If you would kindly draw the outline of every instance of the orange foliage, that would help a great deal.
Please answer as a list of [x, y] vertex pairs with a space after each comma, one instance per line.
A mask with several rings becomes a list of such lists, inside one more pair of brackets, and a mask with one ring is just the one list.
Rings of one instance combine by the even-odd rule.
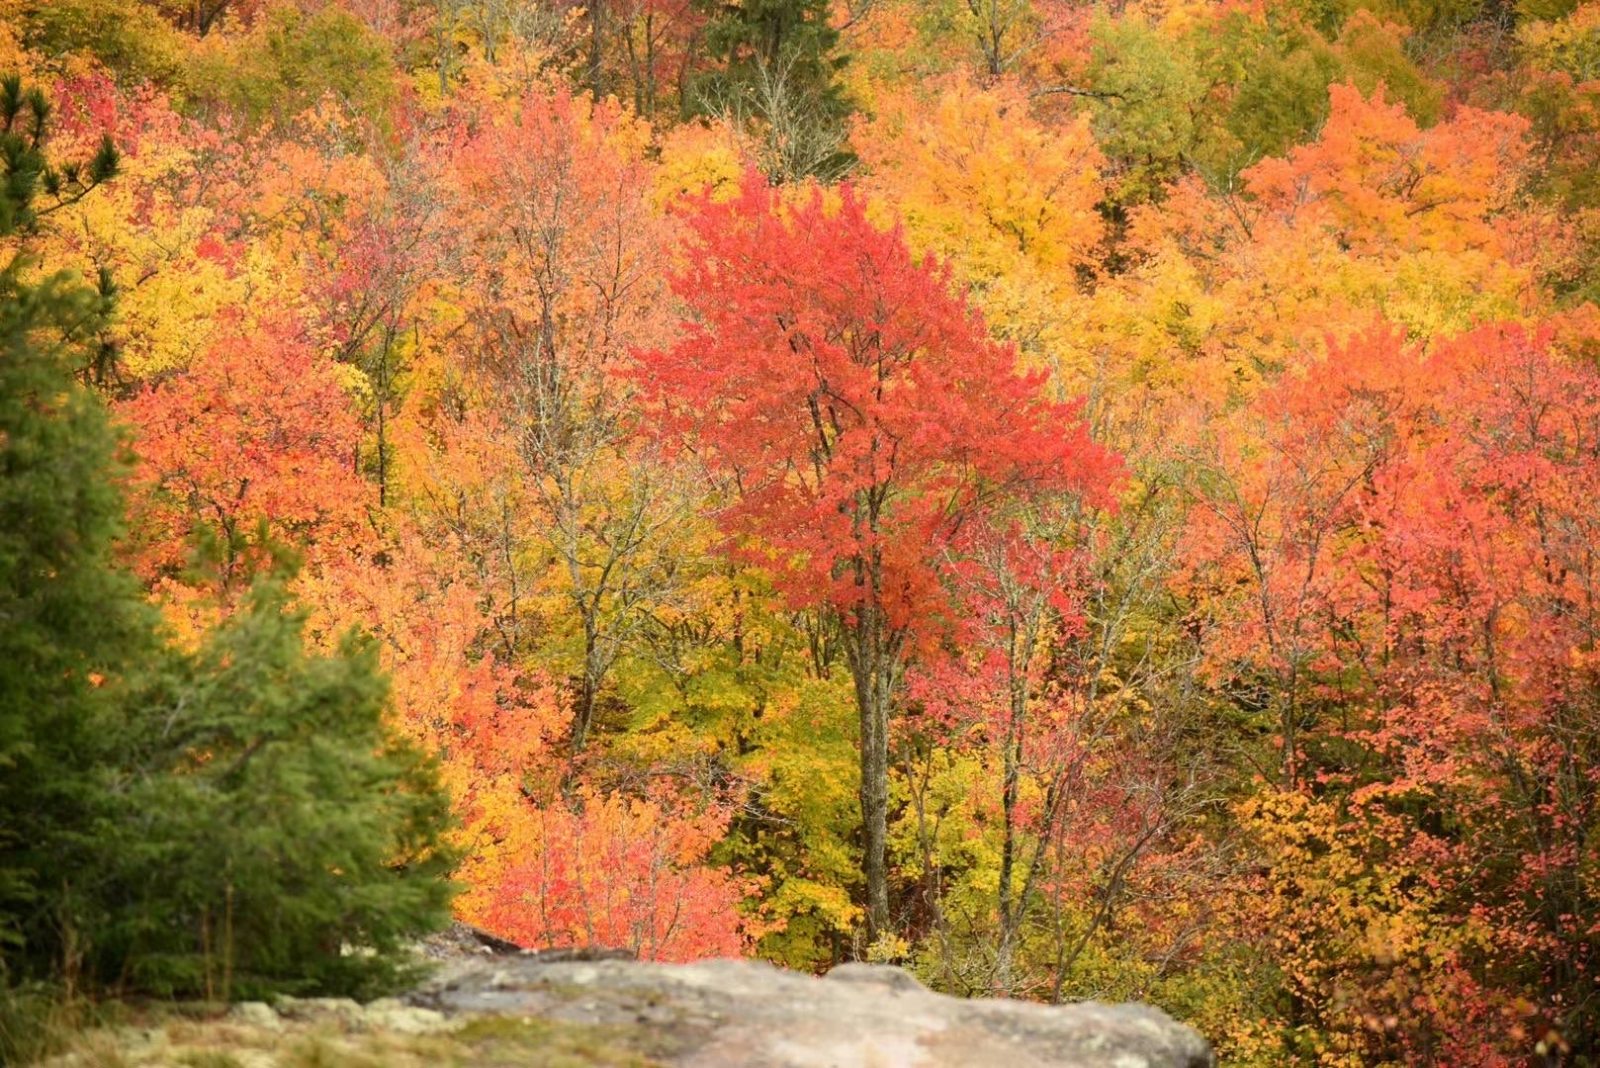
[[726, 831], [729, 812], [714, 808], [698, 814], [679, 812], [670, 800], [632, 799], [584, 787], [572, 795], [538, 808], [527, 808], [507, 821], [504, 836], [467, 865], [466, 874], [474, 886], [461, 905], [464, 916], [509, 939], [532, 946], [598, 946], [628, 948], [646, 959], [676, 961], [741, 955], [745, 945], [738, 906], [751, 888], [747, 882], [705, 862], [707, 854]]
[[[378, 136], [333, 87], [275, 126], [187, 109], [183, 72], [146, 85], [77, 21], [62, 57], [32, 48], [44, 7], [0, 0], [0, 56], [55, 84], [54, 156], [81, 158], [108, 132], [124, 152], [117, 181], [49, 208], [30, 244], [44, 265], [106, 271], [114, 313], [84, 373], [132, 430], [128, 559], [188, 641], [287, 547], [306, 561], [293, 587], [325, 649], [352, 626], [372, 634], [392, 682], [393, 724], [436, 755], [457, 808], [462, 917], [526, 945], [616, 945], [667, 961], [751, 951], [812, 963], [867, 951], [847, 927], [872, 913], [878, 952], [978, 989], [1152, 997], [1215, 1022], [1238, 1064], [1523, 1064], [1546, 1016], [1578, 1037], [1600, 1036], [1600, 916], [1593, 843], [1600, 820], [1600, 320], [1592, 252], [1600, 243], [1594, 5], [1519, 4], [1517, 46], [1444, 4], [1400, 4], [1419, 36], [1340, 6], [1152, 1], [1102, 10], [1044, 0], [835, 5], [853, 60], [855, 184], [778, 189], [746, 166], [795, 100], [726, 94], [727, 115], [653, 127], [724, 75], [702, 50], [702, 14], [675, 2], [621, 4], [590, 55], [573, 8], [539, 23], [525, 5], [351, 1], [402, 89]], [[1304, 110], [1303, 123], [1252, 131], [1233, 108], [1256, 92]], [[874, 761], [858, 823], [843, 769], [870, 744]], [[578, 56], [631, 101], [560, 84]], [[1251, 167], [1213, 175], [1203, 161], [1255, 137]], [[209, 31], [228, 42], [254, 3]]]
[[1369, 100], [1352, 86], [1331, 86], [1331, 114], [1317, 142], [1295, 148], [1286, 159], [1265, 160], [1241, 176], [1264, 210], [1280, 215], [1290, 225], [1327, 227], [1335, 232], [1342, 244], [1358, 251], [1379, 247], [1463, 252], [1497, 248], [1493, 216], [1508, 207], [1528, 158], [1526, 121], [1514, 115], [1463, 108], [1451, 119], [1427, 131], [1420, 130], [1401, 105], [1386, 103], [1381, 87]]
[[138, 470], [134, 485], [132, 554], [138, 571], [151, 581], [189, 582], [185, 569], [198, 538], [214, 553], [215, 577], [201, 581], [225, 601], [242, 591], [267, 561], [271, 540], [321, 554], [359, 541], [367, 512], [374, 502], [372, 488], [352, 469], [360, 429], [335, 367], [319, 357], [293, 326], [278, 324], [249, 335], [226, 333], [186, 370], [140, 391], [118, 409], [137, 429]]

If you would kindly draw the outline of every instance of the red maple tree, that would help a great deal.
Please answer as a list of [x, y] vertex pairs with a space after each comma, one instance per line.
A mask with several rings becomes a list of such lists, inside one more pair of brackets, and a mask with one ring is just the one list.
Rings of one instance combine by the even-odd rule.
[[861, 732], [861, 787], [869, 938], [890, 931], [885, 845], [889, 718], [907, 656], [917, 639], [934, 629], [945, 608], [945, 547], [976, 510], [1005, 495], [1041, 487], [1069, 488], [1103, 500], [1118, 471], [1116, 458], [1090, 440], [1077, 406], [1048, 400], [1042, 376], [1018, 372], [1014, 348], [992, 340], [974, 309], [951, 292], [946, 269], [912, 255], [900, 231], [878, 228], [850, 186], [840, 187], [836, 204], [817, 189], [792, 202], [751, 173], [727, 202], [700, 201], [690, 220], [684, 265], [671, 282], [689, 312], [676, 345], [639, 355], [646, 392], [661, 407], [665, 429], [687, 435], [711, 470], [735, 489], [719, 518], [740, 555], [768, 569], [793, 607], [822, 609], [838, 620], [855, 689]]

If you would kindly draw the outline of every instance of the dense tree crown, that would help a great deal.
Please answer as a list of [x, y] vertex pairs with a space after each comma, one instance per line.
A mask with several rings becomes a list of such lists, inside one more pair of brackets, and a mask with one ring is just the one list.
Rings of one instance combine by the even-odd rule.
[[1150, 1000], [1204, 1031], [1228, 1065], [1593, 1065], [1600, 1042], [1600, 555], [1600, 5], [1593, 0], [1134, 0], [746, 0], [0, 0], [0, 283], [0, 988], [53, 979], [74, 990], [217, 997], [288, 988], [366, 990], [390, 980], [404, 940], [453, 914], [527, 946], [614, 945], [665, 961], [744, 953], [819, 972], [847, 959], [893, 960], [946, 992]]
[[1076, 408], [1043, 400], [1044, 375], [1018, 374], [1014, 349], [991, 340], [972, 311], [949, 291], [947, 273], [913, 258], [900, 232], [876, 229], [851, 185], [842, 186], [831, 210], [818, 189], [793, 206], [752, 171], [731, 200], [704, 202], [688, 223], [687, 266], [673, 278], [673, 289], [691, 314], [672, 349], [641, 354], [640, 373], [667, 426], [685, 435], [711, 474], [733, 486], [732, 500], [718, 517], [740, 556], [768, 572], [791, 608], [818, 611], [836, 627], [854, 683], [859, 720], [869, 931], [875, 938], [891, 930], [886, 861], [890, 716], [906, 661], [917, 639], [932, 640], [949, 609], [943, 578], [957, 533], [1000, 499], [1067, 490], [1107, 504], [1112, 459], [1089, 439]]

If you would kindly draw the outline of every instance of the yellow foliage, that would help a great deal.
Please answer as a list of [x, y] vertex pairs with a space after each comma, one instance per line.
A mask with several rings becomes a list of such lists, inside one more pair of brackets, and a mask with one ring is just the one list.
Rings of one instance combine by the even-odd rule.
[[1439, 882], [1404, 858], [1407, 841], [1422, 834], [1379, 805], [1353, 804], [1291, 792], [1262, 792], [1239, 806], [1240, 825], [1260, 843], [1266, 863], [1266, 923], [1287, 983], [1310, 1018], [1296, 1030], [1298, 1044], [1316, 1052], [1320, 1065], [1369, 1065], [1373, 1042], [1381, 1044], [1383, 1031], [1412, 1022], [1412, 1005], [1435, 1004], [1449, 995], [1458, 959], [1490, 944], [1480, 920], [1459, 927], [1440, 906]]
[[25, 0], [0, 0], [0, 70], [17, 73], [27, 83], [34, 83], [38, 77], [37, 56], [23, 46], [21, 34], [23, 28], [22, 13]]
[[1102, 193], [1100, 170], [1104, 163], [1083, 115], [1054, 130], [1031, 118], [1028, 99], [1020, 86], [1007, 82], [983, 89], [962, 75], [944, 82], [928, 100], [912, 94], [885, 101], [871, 124], [859, 130], [855, 140], [871, 175], [863, 183], [903, 220], [911, 243], [951, 262], [960, 278], [979, 285], [1034, 272], [1070, 288], [1074, 269], [1085, 266], [1103, 234], [1095, 206]]
[[1096, 206], [1103, 193], [1101, 170], [1104, 162], [1083, 114], [1051, 127], [1032, 117], [1028, 97], [1019, 84], [1007, 81], [984, 89], [962, 74], [942, 80], [926, 95], [921, 88], [883, 96], [876, 118], [858, 128], [855, 140], [869, 172], [863, 180], [882, 222], [900, 221], [912, 246], [948, 262], [957, 281], [968, 287], [996, 335], [1016, 343], [1026, 365], [1050, 371], [1066, 393], [1082, 393], [1091, 382], [1096, 357], [1079, 343], [1089, 303], [1081, 283], [1088, 274], [1105, 230]]
[[1589, 82], [1600, 79], [1600, 2], [1590, 1], [1559, 20], [1532, 22], [1521, 27], [1518, 32], [1519, 41], [1531, 60], [1544, 70], [1564, 72], [1578, 82]]
[[660, 163], [655, 174], [652, 198], [657, 209], [661, 210], [686, 198], [709, 194], [716, 200], [726, 200], [736, 195], [743, 175], [754, 159], [747, 135], [730, 123], [721, 119], [708, 122], [691, 122], [670, 129], [662, 135], [660, 143]]

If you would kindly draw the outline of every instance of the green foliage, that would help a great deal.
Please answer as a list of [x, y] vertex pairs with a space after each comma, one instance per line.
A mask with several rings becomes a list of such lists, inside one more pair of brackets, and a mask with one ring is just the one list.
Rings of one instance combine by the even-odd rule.
[[[119, 446], [101, 404], [73, 379], [82, 338], [106, 312], [98, 294], [64, 272], [31, 283], [32, 257], [18, 251], [0, 271], [0, 951], [8, 944], [34, 946], [56, 920], [61, 890], [54, 870], [81, 830], [94, 800], [91, 779], [113, 688], [98, 685], [149, 648], [149, 620], [137, 584], [110, 564], [110, 548], [121, 526], [120, 498], [113, 484]], [[105, 151], [87, 168], [66, 168], [69, 178], [50, 166], [43, 153], [48, 108], [38, 92], [26, 92], [14, 76], [0, 83], [0, 164], [6, 169], [0, 191], [0, 236], [27, 241], [42, 211], [39, 195], [76, 196], [115, 173], [115, 151]]]
[[1531, 84], [1519, 102], [1521, 113], [1531, 121], [1534, 142], [1544, 157], [1544, 164], [1533, 177], [1534, 192], [1570, 210], [1600, 204], [1600, 170], [1591, 166], [1583, 148], [1600, 142], [1600, 88], [1576, 86], [1568, 78], [1543, 78]]
[[[138, 584], [111, 558], [122, 524], [119, 444], [100, 399], [78, 381], [85, 339], [108, 312], [106, 295], [62, 273], [32, 283], [29, 255], [18, 251], [0, 273], [0, 954], [0, 979], [52, 976], [183, 994], [249, 992], [278, 988], [359, 991], [393, 978], [400, 939], [443, 923], [452, 888], [443, 876], [452, 859], [438, 847], [448, 804], [427, 761], [389, 736], [383, 723], [387, 689], [372, 650], [351, 636], [332, 657], [306, 654], [301, 614], [289, 611], [280, 581], [255, 588], [246, 609], [189, 653], [167, 647]], [[87, 166], [53, 168], [43, 154], [48, 114], [43, 98], [11, 78], [0, 81], [1, 235], [27, 242], [41, 216], [115, 175], [118, 157], [108, 144]]]
[[[25, 90], [19, 76], [11, 75], [0, 78], [0, 167], [5, 168], [0, 186], [0, 237], [18, 237], [25, 239], [33, 235], [41, 216], [82, 198], [96, 186], [114, 177], [120, 165], [119, 153], [109, 137], [103, 137], [98, 151], [87, 163], [70, 162], [58, 167], [50, 164], [45, 155], [46, 131], [53, 111], [43, 93], [36, 88]], [[50, 199], [47, 207], [39, 204], [41, 196]], [[15, 268], [23, 258], [16, 258], [10, 263]], [[68, 340], [79, 332], [67, 330]], [[73, 322], [75, 317], [70, 316], [60, 321]]]
[[1546, 281], [1566, 301], [1575, 306], [1600, 300], [1600, 168], [1593, 163], [1600, 144], [1600, 77], [1581, 78], [1580, 71], [1600, 71], [1600, 20], [1591, 4], [1583, 13], [1556, 21], [1527, 24], [1518, 32], [1523, 54], [1533, 73], [1515, 106], [1531, 122], [1532, 140], [1540, 161], [1532, 173], [1528, 190], [1537, 198], [1571, 217], [1572, 253], [1558, 262]]
[[1578, 8], [1580, 0], [1517, 0], [1515, 7], [1520, 22], [1528, 22], [1560, 19], [1570, 14]]
[[83, 53], [94, 57], [113, 73], [129, 81], [150, 81], [166, 87], [179, 82], [184, 64], [185, 40], [155, 9], [137, 0], [49, 0], [23, 5], [23, 37], [30, 47], [51, 58]]
[[1524, 27], [1519, 34], [1520, 42], [1526, 55], [1539, 70], [1567, 75], [1579, 85], [1600, 79], [1600, 11], [1591, 6], [1557, 20]]
[[817, 0], [744, 0], [711, 8], [705, 32], [708, 54], [723, 66], [723, 75], [730, 83], [747, 85], [754, 81], [760, 68], [774, 69], [786, 62], [792, 65], [794, 78], [808, 89], [837, 102], [839, 92], [832, 78], [841, 61], [834, 53], [840, 36], [828, 20], [828, 5]]
[[[914, 702], [898, 705], [890, 812], [894, 929], [869, 947], [856, 935], [863, 914], [855, 694], [828, 646], [837, 640], [774, 608], [773, 592], [687, 523], [651, 563], [649, 607], [614, 626], [598, 724], [582, 761], [551, 756], [563, 718], [558, 682], [587, 670], [582, 621], [543, 553], [506, 537], [502, 552], [451, 511], [495, 479], [500, 427], [452, 455], [430, 437], [478, 408], [480, 346], [441, 345], [473, 314], [474, 298], [504, 286], [512, 319], [527, 308], [492, 255], [463, 278], [460, 251], [428, 225], [387, 240], [409, 204], [470, 204], [450, 158], [382, 170], [389, 187], [305, 233], [300, 212], [251, 211], [257, 156], [302, 168], [308, 107], [340, 112], [325, 127], [385, 130], [397, 98], [396, 60], [439, 66], [439, 89], [418, 101], [417, 131], [498, 125], [519, 94], [551, 85], [584, 52], [597, 93], [633, 82], [646, 118], [670, 66], [684, 113], [724, 114], [751, 137], [641, 129], [616, 187], [653, 227], [666, 189], [736, 172], [748, 145], [774, 180], [835, 177], [852, 102], [841, 89], [842, 39], [824, 0], [695, 0], [703, 19], [653, 9], [591, 8], [592, 22], [526, 3], [404, 3], [401, 21], [367, 23], [338, 3], [241, 3], [216, 29], [190, 38], [151, 12], [187, 19], [184, 0], [1, 0], [0, 47], [24, 46], [41, 72], [104, 68], [171, 89], [201, 122], [150, 123], [146, 101], [121, 111], [144, 154], [132, 210], [72, 216], [74, 227], [39, 225], [117, 169], [109, 142], [91, 161], [52, 167], [43, 151], [49, 106], [14, 79], [0, 84], [0, 236], [23, 248], [88, 249], [132, 276], [196, 266], [246, 293], [248, 327], [281, 315], [314, 347], [347, 337], [326, 296], [352, 280], [382, 304], [395, 348], [364, 347], [353, 328], [345, 356], [379, 432], [400, 421], [370, 455], [405, 504], [379, 507], [374, 542], [316, 540], [363, 565], [354, 579], [375, 587], [355, 617], [375, 620], [395, 655], [409, 725], [453, 760], [450, 777], [500, 792], [464, 842], [494, 841], [481, 889], [510, 878], [528, 852], [499, 836], [496, 819], [565, 825], [528, 806], [534, 783], [716, 801], [713, 862], [748, 880], [753, 952], [793, 967], [821, 969], [846, 956], [901, 958], [932, 984], [959, 994], [994, 990], [1009, 844], [1045, 859], [1007, 941], [1006, 990], [1148, 1000], [1195, 1024], [1239, 1065], [1410, 1063], [1422, 1048], [1340, 1057], [1338, 1042], [1379, 1043], [1381, 993], [1401, 1011], [1438, 1019], [1483, 1005], [1490, 1045], [1521, 1024], [1525, 993], [1540, 1008], [1592, 1004], [1592, 872], [1580, 849], [1535, 886], [1553, 850], [1526, 849], [1517, 828], [1536, 825], [1565, 787], [1487, 820], [1506, 801], [1489, 765], [1463, 766], [1433, 798], [1407, 780], [1367, 735], [1379, 704], [1366, 637], [1439, 662], [1388, 675], [1386, 698], [1416, 689], [1532, 693], [1531, 722], [1568, 695], [1528, 688], [1545, 670], [1526, 645], [1569, 620], [1582, 568], [1561, 565], [1545, 618], [1508, 615], [1506, 647], [1481, 677], [1462, 675], [1474, 635], [1390, 623], [1349, 591], [1384, 576], [1392, 552], [1462, 540], [1438, 525], [1413, 541], [1373, 540], [1406, 521], [1407, 510], [1353, 513], [1328, 530], [1326, 588], [1289, 651], [1212, 608], [1259, 584], [1264, 596], [1297, 546], [1262, 558], [1258, 539], [1212, 530], [1250, 568], [1204, 570], [1201, 507], [1246, 499], [1258, 473], [1278, 493], [1328, 458], [1308, 451], [1305, 469], [1241, 422], [1216, 429], [1217, 470], [1185, 470], [1219, 415], [1258, 415], [1331, 440], [1368, 432], [1344, 412], [1256, 409], [1263, 388], [1323, 373], [1307, 364], [1324, 340], [1386, 313], [1411, 327], [1425, 351], [1491, 307], [1537, 319], [1600, 297], [1600, 4], [1523, 0], [1288, 0], [1246, 9], [1226, 5], [1070, 8], [997, 0], [991, 12], [1018, 17], [1004, 64], [977, 44], [985, 13], [967, 0], [849, 6], [860, 100], [887, 105], [978, 81], [984, 95], [1066, 145], [1091, 117], [1097, 144], [1082, 146], [1084, 200], [1129, 226], [1102, 226], [1049, 272], [986, 281], [974, 295], [1061, 392], [1092, 391], [1090, 411], [1133, 454], [1174, 468], [1134, 465], [1151, 492], [1184, 498], [1171, 522], [1174, 548], [1126, 553], [1150, 597], [1098, 661], [1065, 638], [1043, 670], [1052, 684], [1102, 701], [1052, 708], [1050, 716], [1117, 714], [1086, 764], [1061, 745], [1030, 745], [1010, 825], [995, 721], [921, 734]], [[108, 273], [97, 290], [18, 255], [0, 271], [0, 1062], [43, 1049], [68, 1015], [42, 975], [179, 995], [374, 990], [394, 978], [399, 940], [438, 921], [449, 892], [432, 770], [384, 729], [385, 688], [371, 648], [354, 637], [329, 656], [310, 653], [281, 575], [260, 584], [237, 616], [184, 651], [168, 647], [136, 583], [116, 569], [118, 436], [84, 382], [96, 380], [95, 344], [116, 293]], [[592, 287], [605, 336], [666, 343], [665, 305], [639, 287]], [[1457, 903], [1426, 897], [1455, 878], [1463, 902], [1531, 918], [1556, 933], [1518, 942], [1524, 928], [1504, 922], [1504, 942], [1457, 933]], [[1265, 780], [1303, 760], [1316, 816], [1269, 812], [1256, 835], [1227, 802], [1298, 795]], [[1356, 125], [1332, 126], [1331, 85], [1400, 103], [1421, 126], [1439, 123], [1447, 94], [1461, 117], [1422, 135], [1390, 110], [1363, 104]], [[995, 175], [995, 201], [967, 201], [995, 230], [1006, 229], [1007, 183], [1069, 195], [1032, 167]], [[1138, 788], [1168, 823], [1144, 853], [1123, 852], [1138, 829], [1098, 817], [1131, 810]], [[547, 233], [566, 231], [566, 210], [611, 209], [613, 171], [556, 200]], [[197, 541], [195, 567], [271, 545], [242, 524]], [[1457, 511], [1552, 485], [1549, 449], [1535, 471], [1496, 491], [1463, 482]], [[947, 171], [905, 174], [873, 205], [875, 225], [908, 208]], [[1407, 756], [1505, 745], [1502, 736], [1394, 736]], [[1408, 401], [1410, 363], [1384, 363], [1359, 395]], [[1459, 575], [1419, 570], [1402, 597], [1431, 612]], [[297, 1063], [380, 1062], [320, 1036], [291, 1054]], [[1070, 806], [1043, 831], [1051, 766], [1071, 768]], [[625, 258], [640, 279], [678, 254], [653, 236]], [[505, 530], [548, 521], [536, 493], [507, 499]], [[736, 283], [782, 250], [757, 246], [700, 291]], [[1344, 801], [1387, 784], [1393, 790], [1364, 831]], [[1572, 352], [1594, 351], [1593, 319], [1551, 321]], [[1091, 568], [1159, 537], [1084, 543]], [[1524, 517], [1486, 531], [1497, 564], [1516, 547]], [[1549, 947], [1582, 945], [1558, 1002]], [[1481, 719], [1469, 704], [1424, 709], [1442, 730]], [[1386, 452], [1431, 433], [1427, 423], [1373, 432]], [[1049, 305], [1038, 338], [1008, 325], [1025, 303]], [[485, 161], [482, 189], [527, 161], [525, 152]], [[550, 141], [596, 137], [593, 122], [540, 127]], [[518, 623], [491, 661], [485, 619]], [[1386, 990], [1373, 977], [1414, 973], [1437, 985]], [[1460, 848], [1471, 874], [1437, 863], [1433, 842]], [[1350, 482], [1369, 498], [1414, 469]], [[539, 323], [588, 314], [589, 288]], [[337, 599], [350, 575], [308, 584], [310, 596]], [[562, 183], [542, 165], [526, 168], [528, 190]], [[595, 477], [631, 492], [625, 459]], [[1115, 616], [1099, 584], [1087, 628]], [[1314, 499], [1285, 512], [1285, 530], [1317, 515]], [[419, 594], [382, 587], [409, 567]], [[1391, 827], [1419, 827], [1408, 860]], [[1495, 437], [1454, 433], [1438, 450]], [[711, 507], [692, 489], [672, 506]]]
[[766, 584], [752, 583], [746, 625], [763, 635], [762, 648], [740, 655], [722, 644], [662, 650], [656, 661], [674, 665], [667, 672], [645, 660], [630, 661], [619, 675], [620, 696], [635, 713], [628, 734], [619, 738], [613, 751], [643, 763], [669, 752], [681, 755], [697, 745], [714, 744], [718, 758], [753, 786], [753, 793], [712, 860], [764, 880], [757, 924], [775, 927], [759, 940], [760, 956], [799, 969], [826, 968], [847, 951], [860, 911], [851, 894], [859, 889], [860, 852], [851, 835], [858, 821], [856, 789], [859, 776], [849, 677], [840, 669], [820, 678], [802, 651], [802, 637], [778, 617], [759, 611]]
[[[1292, 0], [1278, 9], [1286, 14], [1293, 14], [1330, 38], [1338, 36], [1347, 21], [1363, 12], [1381, 22], [1394, 23], [1415, 32], [1449, 34], [1479, 17], [1487, 10], [1483, 0]], [[1539, 4], [1548, 0], [1532, 0]]]
[[1419, 32], [1441, 32], [1454, 31], [1478, 18], [1486, 8], [1484, 0], [1370, 0], [1353, 5], [1355, 11], [1369, 11], [1381, 20], [1400, 22]]
[[730, 856], [770, 879], [766, 894], [767, 917], [783, 925], [760, 941], [761, 956], [795, 968], [827, 967], [849, 949], [849, 933], [857, 926], [860, 912], [851, 895], [859, 887], [860, 849], [851, 839], [859, 820], [856, 792], [859, 781], [855, 719], [850, 713], [849, 680], [841, 670], [829, 679], [811, 679], [797, 684], [792, 706], [772, 710], [761, 722], [752, 762], [766, 770], [766, 781], [756, 803], [766, 818], [739, 823], [729, 847]]
[[1180, 968], [1167, 967], [1150, 976], [1148, 984], [1132, 992], [1194, 1027], [1228, 1053], [1227, 1063], [1245, 1068], [1278, 1068], [1288, 1062], [1282, 1039], [1272, 1024], [1285, 1013], [1284, 976], [1270, 954], [1265, 932], [1233, 929], [1216, 929], [1194, 949], [1194, 956]]
[[1237, 14], [1228, 17], [1214, 32], [1197, 33], [1194, 45], [1212, 83], [1231, 85], [1234, 91], [1221, 120], [1221, 131], [1198, 151], [1200, 168], [1214, 185], [1228, 187], [1239, 171], [1268, 156], [1280, 155], [1320, 127], [1328, 113], [1328, 86], [1339, 76], [1339, 57], [1317, 33], [1296, 27], [1281, 28]]
[[188, 76], [198, 105], [233, 108], [254, 124], [269, 120], [282, 124], [329, 95], [349, 113], [383, 127], [396, 94], [394, 61], [387, 43], [355, 16], [333, 4], [309, 16], [290, 4], [272, 8], [249, 33], [195, 55]]
[[830, 5], [824, 0], [740, 0], [734, 4], [699, 1], [708, 14], [704, 32], [705, 50], [714, 68], [697, 80], [696, 108], [705, 113], [728, 113], [758, 129], [767, 149], [766, 167], [775, 177], [793, 180], [809, 175], [831, 177], [843, 172], [850, 158], [844, 146], [844, 123], [852, 109], [836, 76], [846, 60], [838, 53], [839, 34], [830, 21]]
[[1215, 189], [1234, 189], [1239, 172], [1267, 157], [1280, 156], [1315, 135], [1329, 114], [1329, 85], [1349, 81], [1368, 95], [1384, 85], [1386, 98], [1403, 103], [1418, 124], [1429, 125], [1439, 117], [1443, 92], [1408, 58], [1400, 32], [1364, 12], [1330, 21], [1343, 29], [1333, 41], [1298, 18], [1257, 18], [1235, 12], [1176, 37], [1138, 17], [1102, 18], [1093, 26], [1089, 82], [1095, 94], [1096, 131], [1102, 148], [1119, 166], [1118, 200], [1134, 203], [1156, 197], [1162, 185], [1189, 171], [1199, 172]]
[[971, 38], [971, 23], [975, 14], [965, 0], [926, 0], [914, 7], [916, 38], [911, 48], [886, 48], [855, 53], [850, 56], [851, 71], [864, 70], [871, 78], [889, 83], [908, 76], [915, 81], [925, 81], [948, 73], [966, 60], [977, 62], [976, 48], [952, 54], [945, 44], [951, 41], [968, 42]]
[[389, 734], [383, 722], [387, 688], [371, 644], [349, 635], [334, 656], [310, 656], [303, 645], [304, 614], [290, 609], [280, 580], [265, 580], [253, 590], [247, 607], [212, 634], [196, 654], [174, 657], [123, 727], [117, 750], [125, 755], [111, 787], [117, 802], [97, 829], [110, 848], [101, 861], [107, 888], [96, 959], [107, 975], [125, 975], [136, 987], [166, 993], [231, 997], [274, 990], [369, 991], [394, 981], [402, 938], [440, 925], [447, 916], [452, 858], [437, 847], [448, 816], [430, 764]]
[[1095, 128], [1102, 150], [1124, 170], [1118, 196], [1127, 202], [1153, 198], [1160, 185], [1176, 177], [1192, 157], [1199, 134], [1197, 116], [1208, 87], [1194, 55], [1140, 17], [1114, 19], [1101, 16], [1091, 29], [1092, 47], [1089, 83], [1097, 97]]
[[1443, 100], [1442, 89], [1426, 78], [1406, 54], [1402, 41], [1391, 28], [1363, 13], [1346, 22], [1337, 44], [1338, 52], [1343, 65], [1343, 76], [1367, 96], [1371, 96], [1381, 84], [1388, 100], [1403, 103], [1411, 117], [1421, 126], [1430, 126], [1440, 117]]

